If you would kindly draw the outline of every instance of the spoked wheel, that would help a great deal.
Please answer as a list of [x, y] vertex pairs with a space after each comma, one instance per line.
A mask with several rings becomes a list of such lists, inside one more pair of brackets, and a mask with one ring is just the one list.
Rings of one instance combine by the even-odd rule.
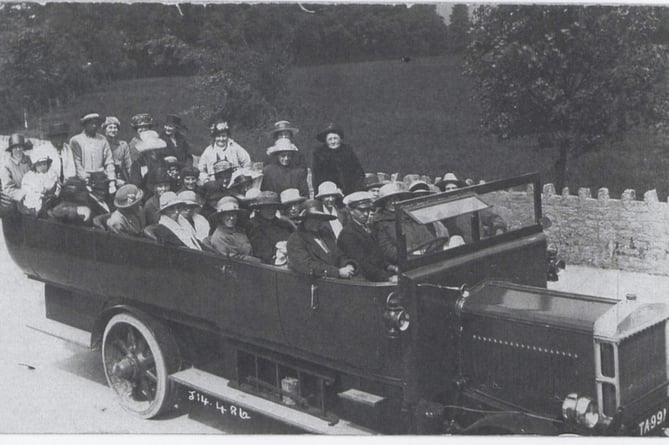
[[126, 313], [120, 313], [110, 319], [104, 331], [102, 349], [103, 364], [108, 384], [117, 394], [124, 409], [144, 418], [152, 418], [172, 407], [174, 390], [168, 379], [169, 374], [177, 371], [179, 366], [178, 351], [174, 338], [163, 324], [148, 317], [140, 317]]

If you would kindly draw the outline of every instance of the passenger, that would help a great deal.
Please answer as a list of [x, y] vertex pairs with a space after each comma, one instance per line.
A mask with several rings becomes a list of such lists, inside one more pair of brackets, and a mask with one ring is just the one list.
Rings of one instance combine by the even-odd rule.
[[246, 150], [238, 144], [230, 137], [231, 133], [228, 122], [222, 121], [214, 124], [211, 128], [212, 143], [206, 147], [199, 161], [198, 167], [201, 173], [201, 182], [207, 182], [215, 179], [214, 164], [221, 160], [225, 160], [234, 168], [251, 168], [251, 160], [250, 156]]
[[368, 225], [374, 210], [373, 196], [370, 192], [355, 192], [345, 197], [343, 201], [349, 210], [350, 216], [349, 222], [345, 225], [337, 241], [338, 246], [344, 255], [356, 261], [359, 266], [360, 273], [365, 279], [378, 282], [383, 281], [389, 281], [396, 282], [398, 270], [397, 266], [388, 262], [385, 258]]
[[307, 170], [303, 167], [294, 165], [294, 157], [297, 152], [297, 148], [287, 138], [278, 138], [273, 147], [268, 148], [268, 153], [271, 157], [271, 162], [263, 168], [263, 180], [261, 190], [273, 191], [279, 194], [284, 190], [291, 188], [297, 188], [302, 196], [307, 196], [309, 192], [307, 181]]
[[182, 182], [181, 178], [180, 173], [184, 165], [174, 156], [169, 155], [164, 157], [164, 159], [167, 169], [168, 176], [170, 177], [170, 188], [172, 191], [176, 191], [180, 190], [182, 186]]
[[199, 195], [203, 197], [204, 193], [200, 186], [198, 185], [198, 181], [200, 174], [199, 168], [192, 166], [186, 166], [181, 170], [180, 175], [182, 182], [182, 188], [178, 191], [186, 190], [190, 190], [195, 192]]
[[11, 134], [8, 140], [8, 146], [5, 150], [10, 153], [9, 158], [4, 162], [0, 171], [0, 182], [2, 185], [3, 194], [7, 195], [12, 201], [20, 202], [24, 196], [24, 192], [20, 189], [24, 175], [31, 169], [31, 162], [29, 156], [24, 153], [24, 150], [32, 150], [32, 143], [26, 140], [22, 134]]
[[214, 180], [205, 182], [202, 188], [205, 202], [203, 210], [203, 215], [208, 216], [215, 212], [215, 207], [220, 198], [229, 194], [228, 187], [231, 177], [235, 169], [230, 163], [224, 160], [220, 160], [215, 163], [213, 167], [214, 175]]
[[356, 155], [351, 147], [343, 143], [344, 133], [336, 124], [330, 123], [326, 129], [317, 134], [316, 139], [324, 144], [314, 149], [312, 163], [312, 180], [315, 191], [320, 183], [328, 181], [333, 182], [342, 190], [345, 195], [361, 189], [364, 177], [364, 171]]
[[150, 196], [145, 202], [144, 209], [147, 225], [157, 224], [160, 218], [160, 198], [165, 192], [170, 191], [170, 179], [165, 168], [159, 167], [149, 173], [147, 180], [147, 186], [149, 190]]
[[121, 183], [127, 183], [130, 179], [130, 171], [132, 163], [129, 146], [127, 142], [119, 138], [118, 135], [120, 128], [120, 123], [119, 119], [113, 116], [107, 116], [102, 125], [102, 130], [103, 130], [111, 149], [115, 167], [115, 176], [123, 182]]
[[145, 130], [139, 133], [139, 140], [134, 144], [135, 150], [138, 154], [131, 167], [130, 182], [146, 191], [148, 190], [147, 177], [148, 173], [159, 168], [167, 169], [166, 163], [164, 159], [164, 150], [167, 144], [163, 140], [159, 138], [157, 133], [152, 130]]
[[183, 123], [179, 116], [172, 114], [167, 114], [163, 128], [159, 136], [167, 143], [166, 151], [167, 155], [176, 157], [179, 163], [183, 166], [193, 166], [193, 158], [190, 145], [183, 133], [187, 128]]
[[143, 209], [141, 205], [143, 195], [143, 191], [133, 184], [126, 184], [119, 188], [114, 199], [114, 205], [116, 208], [107, 221], [107, 228], [113, 233], [135, 236], [142, 236], [144, 227], [146, 226], [146, 221]]
[[62, 188], [60, 196], [61, 200], [55, 207], [47, 211], [48, 216], [66, 223], [90, 226], [93, 226], [91, 210], [88, 205], [88, 192], [85, 181], [78, 177], [67, 178]]
[[287, 245], [288, 263], [289, 268], [294, 271], [316, 277], [351, 278], [357, 273], [357, 265], [355, 261], [348, 258], [340, 251], [334, 238], [329, 230], [323, 230], [323, 223], [337, 218], [318, 210], [320, 204], [312, 200], [304, 202], [304, 208], [300, 216], [301, 222], [299, 228], [288, 239]]
[[266, 149], [267, 158], [264, 164], [268, 164], [272, 162], [272, 157], [270, 150], [275, 146], [277, 141], [284, 139], [289, 140], [295, 149], [293, 153], [292, 164], [293, 166], [303, 168], [306, 172], [307, 166], [305, 157], [302, 151], [299, 150], [294, 144], [294, 138], [297, 133], [299, 133], [299, 129], [288, 121], [283, 120], [281, 121], [275, 122], [272, 128], [269, 132], [270, 135], [274, 144], [273, 146]]
[[366, 173], [363, 182], [362, 190], [367, 191], [371, 194], [373, 199], [377, 198], [379, 194], [379, 190], [383, 183], [380, 179], [378, 174], [374, 173]]
[[47, 147], [49, 151], [49, 156], [52, 160], [52, 164], [51, 168], [55, 171], [58, 176], [60, 184], [63, 185], [66, 179], [77, 176], [77, 171], [73, 153], [67, 142], [69, 133], [69, 125], [63, 122], [50, 124], [48, 129], [47, 136], [49, 140]]
[[181, 214], [179, 218], [179, 223], [183, 226], [191, 229], [197, 240], [201, 242], [210, 234], [211, 228], [208, 219], [198, 213], [202, 207], [200, 199], [196, 193], [192, 191], [187, 190], [178, 193], [177, 196], [184, 204], [186, 208]]
[[213, 247], [219, 254], [233, 257], [255, 262], [260, 262], [260, 259], [252, 256], [252, 246], [246, 234], [237, 225], [238, 215], [240, 211], [239, 205], [237, 199], [231, 196], [221, 197], [216, 206], [216, 213], [213, 215], [217, 222], [217, 226], [213, 234], [204, 243]]
[[175, 247], [185, 247], [196, 250], [202, 250], [200, 243], [195, 237], [190, 229], [181, 225], [178, 221], [181, 213], [185, 207], [182, 201], [180, 201], [175, 192], [167, 191], [160, 196], [160, 220], [154, 232], [158, 241], [163, 245]]
[[97, 113], [86, 113], [80, 120], [84, 128], [82, 132], [72, 137], [69, 144], [72, 150], [78, 176], [83, 179], [87, 179], [91, 172], [104, 171], [110, 179], [115, 179], [115, 165], [110, 145], [105, 136], [97, 133], [102, 121], [101, 116]]
[[24, 194], [23, 207], [21, 209], [34, 216], [42, 215], [51, 205], [60, 193], [60, 185], [56, 172], [51, 168], [52, 164], [52, 160], [49, 156], [46, 148], [39, 147], [32, 150], [31, 155], [32, 165], [30, 171], [26, 172], [22, 179], [21, 188]]
[[[507, 225], [503, 218], [496, 213], [489, 207], [478, 212], [480, 229], [480, 235], [482, 239], [502, 234], [507, 231]], [[462, 234], [463, 243], [470, 243], [474, 241], [472, 231], [472, 214], [466, 214], [445, 220], [444, 223], [450, 232]], [[435, 184], [443, 191], [450, 191], [467, 186], [467, 183], [459, 180], [454, 173], [446, 173], [442, 179]]]
[[[403, 182], [392, 182], [381, 187], [379, 196], [374, 203], [378, 209], [375, 214], [372, 223], [372, 230], [386, 261], [394, 265], [398, 262], [398, 249], [396, 228], [395, 205], [398, 201], [410, 199], [413, 195]], [[420, 254], [416, 249], [434, 239], [434, 237], [427, 228], [406, 215], [402, 215], [401, 220], [406, 239], [407, 253]]]
[[281, 207], [281, 213], [285, 220], [289, 221], [296, 230], [299, 223], [299, 217], [302, 206], [301, 205], [307, 198], [300, 195], [298, 189], [292, 188], [284, 190], [280, 195]]
[[129, 149], [132, 162], [136, 162], [139, 157], [140, 153], [136, 148], [136, 146], [141, 140], [141, 133], [145, 131], [152, 130], [154, 123], [153, 117], [147, 113], [140, 113], [131, 117], [131, 125], [136, 133], [129, 143]]
[[344, 224], [348, 221], [349, 217], [347, 210], [340, 206], [341, 199], [343, 195], [340, 189], [332, 182], [327, 181], [318, 185], [318, 192], [315, 197], [322, 205], [320, 210], [329, 215], [335, 216], [335, 218], [329, 221], [328, 225], [335, 239], [338, 239]]
[[261, 179], [264, 175], [262, 173], [251, 169], [241, 168], [234, 171], [231, 176], [227, 187], [229, 195], [236, 197], [240, 202], [244, 200], [246, 194], [250, 189], [259, 187]]
[[264, 191], [259, 193], [255, 200], [251, 202], [251, 207], [254, 211], [254, 215], [249, 222], [248, 234], [253, 250], [253, 255], [259, 258], [266, 264], [273, 264], [276, 253], [276, 249], [277, 243], [287, 240], [293, 231], [291, 224], [277, 217], [277, 212], [280, 205], [279, 196], [274, 192], [268, 191]]
[[111, 213], [114, 209], [113, 204], [114, 195], [116, 191], [111, 180], [106, 175], [104, 172], [92, 172], [89, 177], [88, 183], [89, 197], [89, 208], [91, 209], [93, 217], [107, 213]]

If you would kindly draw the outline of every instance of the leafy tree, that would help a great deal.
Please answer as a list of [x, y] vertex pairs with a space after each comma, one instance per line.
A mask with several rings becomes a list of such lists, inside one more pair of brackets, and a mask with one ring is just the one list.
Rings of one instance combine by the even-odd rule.
[[452, 51], [457, 52], [463, 51], [467, 46], [469, 42], [469, 32], [470, 24], [468, 7], [464, 4], [455, 4], [452, 9], [449, 17], [448, 36], [449, 46]]
[[558, 149], [555, 164], [556, 185], [561, 189], [566, 180], [568, 160], [620, 137], [633, 126], [663, 122], [667, 117], [667, 90], [664, 82], [667, 65], [667, 52], [664, 47], [652, 44], [651, 38], [658, 25], [657, 8], [626, 6], [505, 6], [484, 6], [477, 9], [473, 23], [473, 40], [466, 59], [466, 70], [478, 80], [477, 96], [484, 109], [484, 127], [501, 138], [537, 137], [541, 148]]

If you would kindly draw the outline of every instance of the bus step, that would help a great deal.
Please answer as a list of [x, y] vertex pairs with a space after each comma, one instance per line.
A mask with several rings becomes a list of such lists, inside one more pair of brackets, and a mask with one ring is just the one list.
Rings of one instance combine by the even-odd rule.
[[239, 406], [267, 417], [290, 425], [310, 433], [321, 434], [346, 435], [366, 435], [373, 434], [372, 431], [342, 419], [334, 425], [330, 425], [327, 421], [309, 414], [287, 407], [283, 405], [230, 387], [228, 379], [212, 374], [196, 368], [190, 368], [170, 375], [170, 379], [177, 383]]

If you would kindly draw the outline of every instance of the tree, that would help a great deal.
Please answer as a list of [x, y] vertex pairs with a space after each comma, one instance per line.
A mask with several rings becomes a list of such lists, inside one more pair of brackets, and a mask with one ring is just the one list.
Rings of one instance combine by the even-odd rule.
[[476, 95], [483, 106], [483, 124], [486, 129], [502, 138], [537, 137], [541, 148], [557, 149], [557, 159], [555, 163], [555, 181], [559, 190], [566, 183], [568, 161], [593, 148], [601, 148], [604, 142], [621, 138], [629, 128], [643, 124], [651, 125], [668, 119], [667, 90], [664, 83], [667, 64], [667, 50], [662, 46], [654, 45], [651, 39], [658, 25], [657, 8], [626, 6], [507, 6], [483, 6], [477, 9], [473, 22], [472, 41], [466, 59], [466, 71], [477, 79]]
[[463, 51], [467, 46], [469, 42], [469, 32], [470, 24], [468, 7], [464, 4], [455, 4], [452, 9], [449, 17], [448, 36], [449, 46], [453, 52], [458, 52]]

